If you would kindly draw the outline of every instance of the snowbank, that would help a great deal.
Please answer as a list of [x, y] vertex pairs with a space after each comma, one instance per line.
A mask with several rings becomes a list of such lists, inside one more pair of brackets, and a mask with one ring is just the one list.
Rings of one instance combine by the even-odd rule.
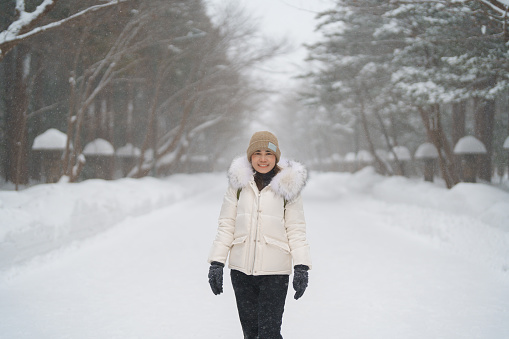
[[416, 179], [410, 179], [398, 176], [384, 177], [376, 174], [372, 167], [368, 167], [354, 174], [342, 173], [315, 173], [309, 183], [305, 194], [308, 199], [337, 199], [338, 203], [348, 200], [357, 200], [360, 209], [365, 208], [367, 213], [377, 213], [389, 227], [397, 227], [433, 243], [441, 247], [447, 248], [473, 261], [482, 263], [496, 270], [509, 274], [509, 193], [498, 188], [484, 184], [461, 183], [449, 190], [439, 183], [431, 183]]
[[104, 231], [123, 220], [129, 217], [145, 214], [153, 210], [178, 201], [197, 193], [200, 187], [211, 175], [175, 175], [163, 180], [153, 178], [131, 179], [127, 178], [114, 181], [96, 180], [89, 180], [79, 183], [63, 183], [38, 185], [22, 191], [0, 191], [0, 271], [71, 243], [87, 238]]

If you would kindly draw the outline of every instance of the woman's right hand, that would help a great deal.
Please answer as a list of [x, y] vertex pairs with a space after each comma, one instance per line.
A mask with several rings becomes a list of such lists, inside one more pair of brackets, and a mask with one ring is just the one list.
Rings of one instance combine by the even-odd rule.
[[218, 295], [223, 292], [223, 270], [224, 264], [219, 262], [211, 262], [208, 275], [209, 283], [213, 293], [216, 295]]

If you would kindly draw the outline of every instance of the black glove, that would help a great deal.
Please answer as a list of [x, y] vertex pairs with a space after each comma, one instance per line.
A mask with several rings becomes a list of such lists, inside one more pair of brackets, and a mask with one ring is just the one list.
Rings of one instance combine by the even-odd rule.
[[208, 275], [209, 283], [213, 293], [217, 295], [223, 292], [223, 270], [224, 264], [219, 262], [211, 262], [211, 266], [210, 266]]
[[296, 265], [295, 267], [294, 265], [294, 270], [293, 287], [296, 292], [294, 296], [294, 297], [297, 301], [304, 293], [308, 285], [308, 273], [309, 267], [305, 265]]

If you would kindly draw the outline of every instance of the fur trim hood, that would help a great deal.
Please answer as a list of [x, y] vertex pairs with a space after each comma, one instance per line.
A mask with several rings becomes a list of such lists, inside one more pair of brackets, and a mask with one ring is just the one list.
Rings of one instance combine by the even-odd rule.
[[[307, 171], [303, 165], [298, 162], [282, 158], [277, 164], [281, 169], [280, 172], [275, 175], [270, 184], [270, 188], [278, 195], [282, 197], [287, 201], [291, 201], [297, 197], [306, 184], [308, 176]], [[250, 163], [244, 155], [233, 160], [227, 173], [229, 184], [235, 189], [241, 189], [249, 185], [250, 181], [254, 180], [254, 171]]]

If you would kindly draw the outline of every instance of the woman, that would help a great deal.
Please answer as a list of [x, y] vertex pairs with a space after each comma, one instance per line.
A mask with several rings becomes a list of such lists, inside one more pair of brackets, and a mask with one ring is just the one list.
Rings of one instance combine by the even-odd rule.
[[296, 292], [294, 298], [299, 299], [303, 294], [308, 284], [308, 271], [311, 267], [309, 246], [306, 239], [306, 227], [303, 210], [301, 191], [306, 184], [307, 172], [303, 166], [297, 162], [280, 160], [280, 151], [277, 138], [271, 132], [261, 131], [253, 134], [247, 150], [247, 158], [239, 157], [233, 161], [228, 172], [229, 186], [225, 195], [220, 214], [218, 230], [208, 260], [211, 265], [209, 271], [209, 283], [214, 294], [218, 296], [223, 290], [223, 268], [228, 256], [232, 284], [235, 294], [238, 312], [245, 338], [261, 338], [265, 339], [280, 338], [282, 319], [290, 274], [294, 271], [293, 286]]

